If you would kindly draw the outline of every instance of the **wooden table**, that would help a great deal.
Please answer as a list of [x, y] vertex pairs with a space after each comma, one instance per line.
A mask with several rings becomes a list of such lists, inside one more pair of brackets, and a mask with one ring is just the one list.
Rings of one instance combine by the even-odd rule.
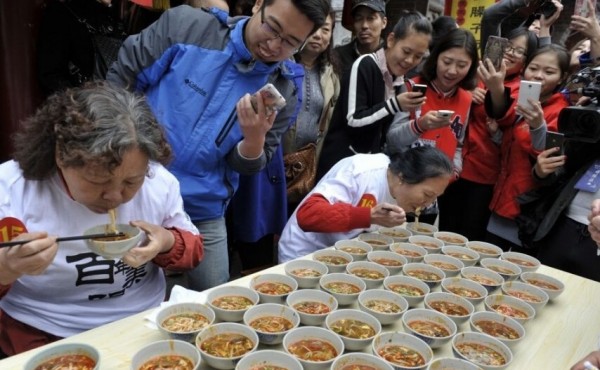
[[[523, 370], [568, 369], [576, 362], [591, 351], [597, 349], [600, 331], [600, 313], [596, 304], [600, 298], [600, 283], [542, 265], [538, 271], [560, 279], [565, 285], [565, 290], [558, 298], [548, 303], [534, 319], [525, 324], [526, 336], [513, 350], [514, 359], [510, 369]], [[144, 346], [154, 341], [166, 339], [159, 331], [148, 327], [144, 317], [149, 314], [150, 310], [62, 340], [58, 342], [83, 342], [94, 346], [99, 350], [101, 357], [101, 369], [113, 370], [130, 368], [130, 360], [134, 353]], [[42, 349], [38, 348], [0, 361], [0, 370], [21, 370], [27, 359]], [[435, 358], [452, 356], [451, 348], [449, 344], [433, 351]], [[228, 283], [247, 286], [253, 274]], [[282, 264], [257, 273], [284, 273]], [[403, 331], [401, 321], [394, 325], [384, 327], [383, 331]], [[468, 322], [459, 326], [459, 331], [470, 331]], [[477, 312], [484, 309], [482, 303], [476, 306]], [[273, 348], [261, 345], [258, 349]], [[280, 350], [282, 346], [273, 346]], [[209, 366], [201, 366], [203, 370]], [[433, 291], [440, 291], [439, 287]], [[371, 351], [368, 347], [364, 351]]]

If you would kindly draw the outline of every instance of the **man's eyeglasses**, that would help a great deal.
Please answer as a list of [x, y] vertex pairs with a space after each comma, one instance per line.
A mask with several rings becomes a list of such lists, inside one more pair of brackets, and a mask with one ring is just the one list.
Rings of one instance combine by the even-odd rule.
[[518, 57], [522, 57], [526, 54], [526, 50], [524, 48], [518, 47], [514, 47], [514, 46], [509, 44], [509, 45], [506, 46], [505, 52], [507, 53], [511, 53], [516, 56]]
[[265, 19], [264, 12], [264, 5], [261, 9], [261, 29], [271, 37], [269, 40], [274, 40], [279, 39], [282, 48], [287, 51], [295, 53], [302, 48], [304, 44], [296, 41], [291, 41], [287, 38], [283, 38], [280, 33], [275, 30]]

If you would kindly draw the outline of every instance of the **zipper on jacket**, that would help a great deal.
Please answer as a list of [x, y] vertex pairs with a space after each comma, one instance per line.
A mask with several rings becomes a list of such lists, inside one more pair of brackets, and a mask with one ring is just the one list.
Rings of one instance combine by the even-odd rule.
[[219, 133], [215, 141], [216, 144], [219, 148], [231, 130], [234, 124], [235, 120], [236, 116], [237, 118], [236, 110], [234, 107], [225, 124]]

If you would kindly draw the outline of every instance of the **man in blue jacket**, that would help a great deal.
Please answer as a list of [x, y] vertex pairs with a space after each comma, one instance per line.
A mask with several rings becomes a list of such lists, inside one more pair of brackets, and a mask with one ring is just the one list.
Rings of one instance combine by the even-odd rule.
[[[153, 111], [164, 127], [176, 157], [169, 168], [179, 180], [186, 210], [204, 237], [205, 257], [194, 271], [188, 274], [188, 282], [191, 289], [204, 290], [227, 281], [229, 277], [227, 243], [224, 215], [227, 205], [238, 186], [239, 174], [251, 174], [260, 171], [272, 157], [293, 115], [297, 99], [292, 74], [282, 62], [293, 55], [310, 35], [323, 24], [330, 8], [329, 0], [257, 0], [260, 11], [251, 17], [228, 23], [222, 13], [181, 6], [167, 11], [152, 25], [137, 35], [129, 36], [120, 51], [118, 60], [110, 69], [107, 80], [144, 92]], [[268, 115], [262, 99], [257, 99], [257, 111], [253, 109], [250, 95], [268, 82], [272, 83], [289, 103], [276, 114]]]

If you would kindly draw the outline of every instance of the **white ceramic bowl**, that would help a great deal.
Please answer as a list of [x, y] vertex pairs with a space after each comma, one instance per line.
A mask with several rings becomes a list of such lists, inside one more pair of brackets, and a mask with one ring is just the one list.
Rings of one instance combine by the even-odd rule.
[[[306, 289], [304, 290], [299, 290], [291, 293], [286, 300], [286, 304], [293, 309], [299, 314], [300, 321], [303, 325], [314, 326], [319, 326], [324, 323], [326, 316], [337, 309], [338, 305], [337, 299], [332, 295], [322, 290], [310, 289]], [[306, 306], [309, 308], [319, 304], [324, 305], [322, 313], [307, 313], [297, 305]]]
[[373, 355], [366, 353], [362, 353], [358, 352], [356, 353], [347, 353], [337, 358], [332, 365], [331, 370], [346, 370], [350, 368], [347, 366], [362, 366], [370, 368], [368, 369], [387, 370], [394, 370], [394, 368], [388, 363], [382, 359]]
[[353, 261], [359, 261], [366, 260], [367, 253], [373, 250], [372, 246], [364, 241], [356, 240], [338, 240], [334, 245], [334, 249], [345, 252], [352, 256]]
[[[486, 334], [475, 332], [463, 332], [457, 334], [452, 340], [452, 349], [454, 356], [472, 362], [476, 364], [485, 370], [499, 370], [508, 368], [512, 361], [513, 355], [510, 349], [503, 343], [497, 339]], [[464, 345], [465, 344], [472, 344], [483, 345], [499, 353], [504, 359], [505, 364], [496, 366], [487, 365], [480, 362], [482, 360], [477, 360], [477, 356], [475, 355], [467, 357], [459, 350], [459, 346]], [[484, 356], [479, 356], [480, 358]]]
[[364, 261], [357, 261], [349, 263], [346, 269], [347, 273], [358, 277], [366, 283], [366, 289], [372, 289], [376, 288], [381, 287], [384, 279], [390, 274], [387, 268], [374, 262]]
[[549, 295], [543, 290], [530, 284], [519, 281], [510, 281], [504, 283], [501, 287], [502, 292], [507, 295], [513, 296], [526, 302], [534, 308], [537, 314], [539, 314], [540, 310], [549, 302]]
[[413, 277], [418, 279], [424, 282], [432, 289], [438, 286], [441, 282], [446, 276], [444, 272], [440, 269], [432, 265], [424, 263], [409, 263], [404, 265], [402, 270], [404, 275]]
[[[403, 327], [406, 332], [419, 338], [424, 341], [433, 349], [438, 348], [449, 342], [457, 332], [457, 326], [454, 321], [447, 316], [435, 310], [419, 308], [414, 308], [407, 311], [402, 318]], [[446, 330], [448, 334], [444, 336], [440, 335], [427, 335], [420, 331], [415, 330], [411, 325], [413, 325], [418, 322], [424, 322], [429, 323], [440, 329], [440, 334], [443, 330], [440, 326]]]
[[323, 249], [313, 253], [312, 259], [323, 263], [328, 267], [328, 273], [344, 272], [348, 263], [353, 262], [353, 257], [348, 253], [344, 252], [340, 250], [332, 249]]
[[[345, 349], [343, 341], [338, 335], [331, 331], [323, 328], [310, 326], [312, 327], [302, 327], [296, 328], [286, 334], [283, 340], [283, 348], [287, 353], [296, 357], [301, 363], [304, 370], [329, 370], [336, 358], [342, 355]], [[324, 345], [317, 345], [324, 342], [332, 346], [335, 352], [335, 357], [325, 361], [313, 361], [303, 358], [302, 354], [295, 355], [291, 349], [291, 347], [303, 340], [318, 341], [316, 348], [324, 348]]]
[[471, 266], [469, 267], [464, 267], [460, 272], [461, 277], [475, 281], [484, 286], [488, 291], [488, 293], [492, 293], [497, 289], [504, 283], [504, 279], [501, 275], [496, 272], [482, 267]]
[[428, 254], [437, 253], [441, 253], [441, 249], [444, 245], [444, 242], [431, 236], [423, 235], [417, 235], [419, 234], [409, 237], [409, 243], [411, 243], [422, 247], [426, 249]]
[[401, 295], [392, 291], [383, 289], [374, 289], [370, 290], [367, 290], [358, 295], [358, 305], [361, 310], [370, 314], [376, 318], [383, 325], [387, 325], [395, 323], [400, 319], [409, 306], [408, 301]]
[[445, 245], [452, 245], [465, 246], [469, 240], [464, 236], [460, 234], [452, 232], [443, 231], [439, 231], [432, 234], [435, 238], [443, 241]]
[[523, 272], [534, 272], [541, 266], [541, 262], [536, 258], [523, 253], [515, 252], [505, 252], [499, 257], [503, 260], [506, 260], [515, 264], [519, 266]]
[[414, 307], [423, 302], [425, 295], [430, 292], [430, 288], [427, 284], [420, 280], [409, 276], [400, 275], [396, 275], [385, 278], [383, 284], [384, 288], [400, 295], [406, 299], [410, 307]]
[[[300, 322], [300, 318], [298, 312], [287, 306], [279, 304], [267, 303], [251, 307], [244, 315], [243, 319], [243, 323], [256, 331], [260, 343], [272, 345], [281, 343], [285, 334], [294, 328], [299, 326]], [[259, 329], [255, 327], [260, 319], [278, 319], [272, 326], [265, 326], [269, 329]], [[286, 324], [290, 325], [290, 328], [285, 328], [281, 319], [285, 320]]]
[[433, 237], [433, 234], [440, 230], [435, 226], [427, 223], [421, 222], [419, 222], [417, 226], [415, 222], [408, 222], [406, 225], [407, 230], [411, 231], [413, 235], [424, 235]]
[[[242, 358], [255, 351], [258, 346], [259, 340], [258, 336], [253, 329], [245, 325], [237, 323], [217, 323], [206, 328], [199, 333], [196, 339], [196, 346], [199, 350], [203, 362], [212, 367], [219, 369], [234, 369], [237, 363]], [[206, 341], [212, 341], [218, 336], [235, 334], [236, 335], [241, 335], [248, 339], [251, 343], [251, 348], [248, 348], [246, 352], [229, 357], [219, 357], [209, 351], [205, 347], [208, 342]]]
[[373, 232], [371, 233], [363, 233], [358, 235], [358, 240], [368, 243], [374, 250], [389, 250], [389, 246], [396, 241], [392, 237], [388, 236], [378, 233]]
[[[344, 309], [337, 310], [328, 315], [325, 321], [325, 327], [339, 335], [344, 343], [344, 349], [354, 351], [363, 349], [370, 344], [375, 336], [381, 332], [381, 324], [375, 317], [366, 312], [356, 309]], [[361, 337], [354, 337], [348, 334], [350, 329]], [[348, 322], [353, 319], [355, 326]], [[368, 325], [369, 329], [365, 328], [364, 325]]]
[[96, 370], [100, 369], [100, 355], [97, 349], [87, 344], [81, 343], [63, 343], [61, 344], [54, 344], [50, 345], [46, 348], [30, 358], [25, 364], [23, 370], [34, 370], [43, 363], [62, 356], [69, 355], [82, 355], [91, 358], [96, 364], [92, 370]]
[[[447, 316], [454, 321], [456, 325], [460, 325], [468, 320], [470, 316], [475, 310], [474, 305], [466, 299], [452, 293], [440, 292], [431, 292], [425, 296], [424, 303], [426, 308], [435, 310]], [[465, 312], [462, 314], [457, 314], [460, 306]]]
[[471, 249], [465, 247], [452, 245], [445, 245], [442, 249], [442, 254], [450, 256], [459, 259], [463, 263], [465, 267], [468, 266], [472, 266], [476, 264], [480, 259], [480, 255], [475, 251]]
[[520, 280], [527, 283], [535, 286], [545, 291], [548, 295], [550, 300], [554, 299], [560, 295], [564, 291], [565, 287], [564, 283], [557, 279], [551, 276], [536, 272], [525, 272], [520, 275]]
[[268, 366], [276, 366], [290, 370], [303, 370], [301, 363], [293, 356], [278, 350], [262, 350], [258, 351], [255, 351], [243, 357], [236, 365], [235, 370], [251, 370], [256, 369], [261, 366], [267, 367]]
[[481, 368], [473, 363], [458, 358], [454, 358], [442, 357], [444, 358], [439, 358], [432, 361], [427, 368], [427, 370], [482, 370]]
[[497, 258], [504, 252], [501, 248], [493, 244], [481, 241], [469, 241], [466, 245], [467, 248], [476, 251], [480, 256], [480, 258]]
[[262, 273], [252, 278], [250, 282], [250, 287], [257, 292], [260, 298], [260, 303], [271, 303], [284, 304], [287, 296], [298, 288], [298, 282], [293, 278], [287, 275], [272, 273]]
[[298, 284], [298, 288], [317, 288], [320, 277], [328, 273], [328, 269], [325, 264], [314, 260], [299, 259], [287, 262], [284, 266], [284, 270], [286, 274], [296, 280]]
[[[425, 369], [433, 359], [433, 352], [430, 346], [425, 342], [417, 337], [400, 331], [394, 332], [383, 332], [374, 338], [372, 346], [372, 350], [373, 354], [383, 359], [392, 366], [396, 370], [414, 370]], [[385, 357], [386, 348], [390, 346], [400, 346], [411, 350], [417, 352], [422, 360], [422, 364], [410, 367], [404, 366], [399, 363], [390, 362]]]
[[[193, 302], [183, 302], [169, 305], [166, 305], [159, 310], [156, 317], [156, 323], [160, 331], [166, 334], [171, 339], [180, 340], [192, 343], [199, 332], [204, 328], [214, 323], [216, 315], [212, 308], [204, 304]], [[173, 320], [174, 316], [185, 316], [170, 325], [178, 323], [183, 324], [180, 320], [185, 320], [188, 324], [194, 327], [186, 330], [180, 326], [181, 329], [172, 328], [168, 329], [165, 325], [165, 320], [169, 319]]]
[[380, 228], [376, 231], [380, 234], [388, 236], [393, 238], [394, 242], [405, 242], [409, 239], [407, 238], [412, 235], [412, 232], [404, 227], [400, 226], [396, 226], [398, 227], [393, 227], [389, 228], [385, 227]]
[[200, 353], [196, 347], [188, 342], [177, 340], [164, 340], [153, 342], [143, 347], [132, 356], [130, 370], [138, 370], [147, 362], [162, 356], [180, 356], [185, 358], [193, 363], [193, 370], [195, 370], [199, 368], [201, 361]]
[[442, 291], [454, 294], [465, 298], [475, 306], [482, 302], [488, 294], [487, 289], [482, 285], [472, 280], [458, 277], [454, 277], [450, 278], [447, 278], [442, 281], [441, 286]]
[[[257, 292], [247, 287], [231, 285], [225, 285], [213, 288], [207, 295], [207, 303], [213, 310], [220, 321], [237, 322], [242, 321], [244, 313], [252, 306], [258, 304], [259, 300], [259, 296]], [[243, 308], [229, 308], [222, 305], [217, 305], [217, 301], [236, 299], [238, 300], [242, 297], [248, 300], [247, 305]]]
[[457, 276], [462, 268], [466, 266], [458, 259], [454, 257], [442, 254], [429, 254], [424, 257], [424, 263], [434, 266], [442, 270], [446, 277], [450, 277]]
[[[131, 249], [139, 244], [145, 236], [141, 229], [127, 224], [116, 224], [116, 229], [130, 237], [122, 240], [110, 241], [104, 241], [93, 239], [86, 239], [86, 244], [92, 252], [107, 259], [116, 259], [121, 258]], [[110, 229], [110, 225], [99, 225], [88, 229], [83, 232], [83, 235], [106, 233]]]
[[[510, 317], [502, 315], [496, 312], [484, 311], [480, 311], [472, 314], [469, 320], [471, 330], [475, 332], [481, 332], [492, 336], [504, 343], [510, 348], [514, 348], [516, 344], [521, 342], [525, 336], [525, 329], [519, 322]], [[502, 329], [502, 333], [498, 331]]]
[[485, 258], [480, 260], [480, 265], [485, 268], [489, 269], [496, 272], [502, 276], [505, 281], [510, 281], [514, 280], [518, 278], [522, 271], [520, 267], [514, 263], [496, 258]]
[[335, 297], [339, 305], [349, 305], [355, 302], [359, 294], [366, 289], [366, 285], [364, 281], [356, 276], [342, 273], [333, 273], [323, 276], [320, 280], [319, 284], [321, 289], [329, 293]]
[[367, 260], [378, 264], [385, 267], [389, 272], [390, 275], [394, 275], [400, 273], [404, 264], [408, 263], [407, 258], [401, 255], [388, 250], [389, 251], [372, 251], [367, 254]]
[[394, 243], [390, 245], [390, 250], [395, 253], [399, 254], [403, 256], [407, 259], [408, 263], [415, 262], [422, 262], [423, 258], [427, 254], [427, 250], [420, 246], [411, 243], [403, 242], [398, 243]]
[[[485, 308], [487, 311], [496, 312], [505, 316], [511, 317], [523, 325], [530, 320], [534, 318], [536, 314], [534, 308], [526, 302], [511, 296], [499, 294], [492, 294], [485, 298], [484, 303]], [[520, 312], [520, 315], [515, 314]]]

